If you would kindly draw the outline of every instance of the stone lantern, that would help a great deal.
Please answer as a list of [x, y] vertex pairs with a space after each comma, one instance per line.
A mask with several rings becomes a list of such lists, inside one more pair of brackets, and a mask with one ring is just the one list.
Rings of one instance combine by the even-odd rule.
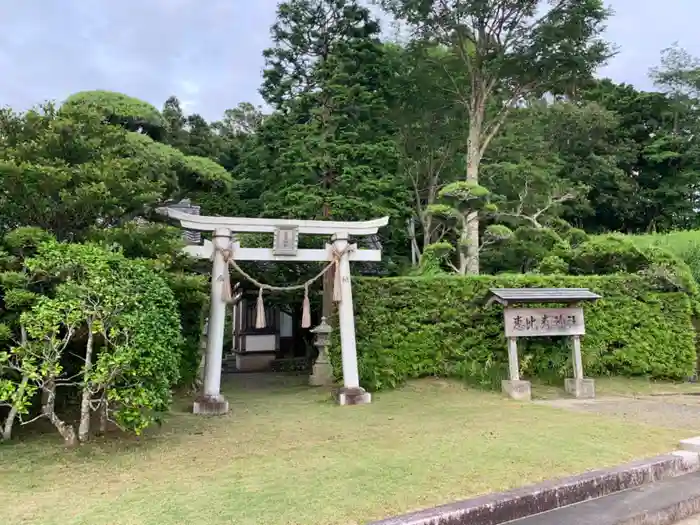
[[332, 367], [328, 358], [327, 350], [330, 343], [330, 335], [332, 331], [332, 327], [326, 323], [326, 318], [322, 316], [321, 323], [317, 326], [309, 331], [315, 335], [314, 345], [318, 348], [319, 352], [318, 356], [313, 366], [312, 373], [309, 378], [309, 384], [312, 386], [331, 386], [334, 382]]

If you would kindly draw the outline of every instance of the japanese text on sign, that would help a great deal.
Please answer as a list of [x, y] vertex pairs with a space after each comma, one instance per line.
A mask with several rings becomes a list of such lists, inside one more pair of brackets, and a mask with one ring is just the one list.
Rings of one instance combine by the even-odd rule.
[[569, 308], [508, 308], [504, 309], [505, 329], [506, 337], [566, 336], [584, 335], [585, 331], [583, 309], [579, 307]]

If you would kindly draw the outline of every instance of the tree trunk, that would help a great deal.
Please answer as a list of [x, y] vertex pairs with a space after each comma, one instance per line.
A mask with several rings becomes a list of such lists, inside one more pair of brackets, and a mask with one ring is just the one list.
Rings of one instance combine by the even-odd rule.
[[18, 413], [18, 407], [17, 402], [23, 398], [29, 379], [27, 375], [23, 375], [20, 384], [16, 393], [16, 401], [13, 403], [5, 421], [2, 431], [2, 440], [8, 441], [11, 439], [13, 426]]
[[[466, 180], [479, 183], [479, 170], [481, 158], [481, 138], [484, 108], [477, 103], [471, 106], [475, 109], [471, 112], [471, 119], [469, 127], [469, 134], [467, 148], [467, 167]], [[477, 211], [469, 214], [467, 218], [466, 235], [466, 265], [465, 270], [467, 274], [474, 275], [479, 275], [479, 219]]]
[[413, 217], [407, 220], [407, 232], [409, 237], [411, 252], [411, 262], [412, 266], [418, 265], [420, 257], [420, 252], [417, 244], [415, 230], [415, 222]]
[[479, 220], [478, 215], [476, 212], [469, 214], [467, 221], [466, 240], [467, 244], [466, 265], [466, 269], [465, 273], [471, 275], [478, 275], [480, 271], [479, 248], [480, 237], [479, 236]]
[[466, 275], [469, 268], [469, 256], [468, 247], [470, 246], [469, 227], [469, 216], [461, 218], [461, 227], [460, 236], [458, 242], [459, 264], [458, 271], [460, 275]]
[[88, 324], [88, 337], [86, 345], [85, 366], [83, 376], [83, 386], [80, 415], [80, 420], [78, 432], [78, 437], [81, 442], [86, 442], [89, 438], [91, 414], [91, 394], [89, 386], [89, 375], [92, 365], [92, 358], [94, 346], [94, 335], [91, 321]]
[[69, 447], [74, 447], [78, 443], [76, 434], [74, 428], [62, 420], [56, 415], [55, 410], [56, 387], [54, 378], [48, 378], [43, 387], [43, 391], [46, 395], [45, 397], [46, 401], [42, 407], [42, 411], [64, 439], [64, 444]]
[[432, 217], [430, 213], [426, 213], [423, 218], [421, 217], [423, 232], [423, 252], [432, 242]]
[[99, 431], [100, 435], [105, 435], [107, 431], [108, 419], [108, 402], [105, 393], [105, 397], [102, 401], [99, 407], [99, 414], [100, 418], [99, 425]]
[[[16, 393], [16, 401], [12, 405], [7, 417], [4, 423], [2, 431], [2, 439], [8, 441], [11, 439], [14, 422], [19, 410], [17, 404], [23, 398], [29, 379], [28, 375], [23, 375], [20, 384]], [[27, 333], [23, 324], [20, 328], [21, 332], [21, 344], [26, 346], [27, 340]]]

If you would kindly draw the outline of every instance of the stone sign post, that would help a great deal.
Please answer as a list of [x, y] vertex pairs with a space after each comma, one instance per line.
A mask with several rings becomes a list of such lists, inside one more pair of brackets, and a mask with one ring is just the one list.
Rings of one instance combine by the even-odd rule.
[[[581, 336], [585, 334], [585, 326], [583, 309], [578, 304], [583, 301], [594, 301], [601, 297], [585, 289], [528, 289], [492, 289], [488, 304], [498, 302], [504, 306], [505, 335], [508, 343], [509, 379], [502, 381], [502, 391], [514, 399], [531, 400], [531, 386], [529, 381], [524, 381], [520, 379], [517, 345], [517, 337], [567, 337], [571, 339], [573, 369], [573, 378], [565, 378], [565, 390], [576, 398], [595, 398], [594, 379], [584, 378], [581, 354]], [[528, 303], [565, 303], [565, 307], [542, 307], [534, 308], [515, 306]]]

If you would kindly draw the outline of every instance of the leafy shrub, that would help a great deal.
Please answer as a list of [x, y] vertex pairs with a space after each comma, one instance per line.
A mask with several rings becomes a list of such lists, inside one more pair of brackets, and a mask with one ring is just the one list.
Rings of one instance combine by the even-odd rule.
[[481, 262], [485, 273], [520, 272], [528, 272], [534, 270], [545, 257], [552, 255], [561, 256], [569, 251], [569, 245], [555, 230], [548, 228], [536, 228], [528, 226], [524, 226], [516, 229], [510, 237], [499, 244], [496, 248], [484, 250]]
[[571, 252], [569, 260], [569, 273], [576, 275], [602, 275], [618, 273], [642, 273], [648, 276], [654, 276], [658, 283], [665, 282], [664, 290], [676, 289], [693, 295], [697, 294], [697, 285], [688, 266], [681, 260], [670, 252], [658, 246], [638, 247], [630, 237], [622, 235], [608, 235], [593, 238], [580, 245]]
[[444, 270], [442, 270], [442, 266], [446, 258], [454, 251], [454, 247], [447, 242], [437, 242], [426, 247], [421, 255], [420, 261], [418, 267], [412, 272], [416, 275], [429, 276], [427, 275], [445, 274]]
[[628, 238], [620, 235], [610, 235], [594, 238], [578, 246], [572, 253], [570, 257], [570, 273], [577, 275], [601, 275], [619, 273], [635, 273], [647, 267], [649, 262], [640, 249], [635, 246]]
[[[386, 278], [362, 278], [354, 281], [353, 300], [355, 304], [357, 344], [361, 382], [367, 388], [374, 390], [396, 387], [410, 378], [433, 375], [459, 377], [484, 386], [496, 386], [507, 374], [507, 352], [503, 329], [502, 307], [485, 305], [491, 287], [587, 287], [604, 297], [597, 302], [585, 305], [587, 331], [582, 346], [585, 373], [590, 376], [615, 375], [663, 378], [683, 378], [692, 374], [695, 366], [694, 332], [689, 297], [681, 292], [664, 293], [642, 276], [628, 275], [579, 277], [562, 276], [510, 275], [469, 277], [446, 276]], [[561, 378], [571, 374], [570, 352], [564, 338], [532, 338], [519, 341], [521, 372], [526, 377]], [[341, 375], [338, 335], [334, 330], [335, 343], [330, 350], [336, 374]]]
[[662, 248], [671, 253], [687, 264], [696, 282], [700, 284], [700, 230], [690, 230], [688, 231], [681, 231], [664, 234], [634, 235], [628, 237], [638, 248], [657, 247]]
[[[129, 259], [118, 251], [110, 251], [96, 244], [63, 244], [52, 241], [41, 245], [36, 256], [25, 261], [26, 268], [34, 275], [63, 276], [62, 282], [48, 295], [42, 296], [30, 311], [23, 312], [22, 319], [35, 346], [45, 346], [45, 341], [60, 335], [73, 341], [88, 330], [96, 335], [96, 344], [81, 378], [92, 397], [102, 392], [115, 421], [124, 429], [139, 433], [169, 409], [171, 398], [171, 388], [179, 378], [182, 338], [178, 304], [172, 291], [160, 272], [155, 271], [150, 261]], [[66, 371], [63, 365], [70, 352], [57, 352], [42, 350], [38, 355], [27, 349], [25, 353], [25, 364], [33, 377], [41, 377], [45, 384]], [[36, 365], [45, 377], [33, 369]], [[52, 363], [59, 367], [51, 371]], [[79, 359], [89, 359], [82, 354]]]
[[165, 278], [178, 304], [181, 328], [184, 341], [180, 358], [179, 370], [180, 384], [189, 386], [194, 383], [198, 372], [201, 358], [201, 351], [199, 345], [203, 322], [203, 309], [208, 299], [206, 292], [207, 286], [206, 277], [199, 275], [193, 275], [182, 272], [163, 272], [161, 277]]
[[567, 262], [560, 257], [556, 256], [546, 256], [540, 263], [537, 268], [537, 273], [550, 275], [561, 274], [567, 274], [569, 266]]
[[94, 229], [89, 238], [107, 247], [119, 246], [124, 255], [130, 258], [147, 259], [147, 263], [166, 281], [174, 294], [178, 304], [184, 341], [179, 368], [180, 384], [189, 386], [194, 383], [201, 359], [199, 344], [203, 318], [203, 309], [208, 300], [207, 279], [204, 275], [196, 275], [192, 270], [198, 261], [192, 261], [181, 254], [183, 243], [181, 230], [160, 224], [129, 222], [121, 226], [107, 229]]
[[572, 228], [566, 233], [565, 240], [569, 242], [570, 246], [574, 248], [587, 241], [589, 238], [588, 234], [583, 230], [576, 228]]

